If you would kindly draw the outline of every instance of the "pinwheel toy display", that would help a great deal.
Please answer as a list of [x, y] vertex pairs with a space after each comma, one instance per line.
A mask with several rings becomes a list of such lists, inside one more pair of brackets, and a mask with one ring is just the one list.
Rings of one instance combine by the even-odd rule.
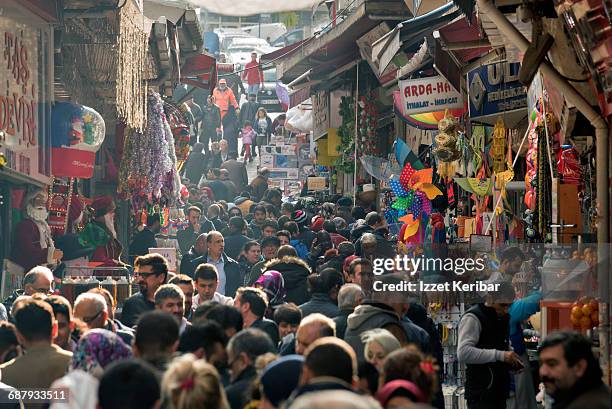
[[419, 170], [415, 170], [409, 162], [404, 167], [398, 179], [394, 178], [390, 180], [390, 185], [392, 190], [396, 197], [392, 207], [400, 212], [406, 211], [406, 215], [397, 219], [408, 226], [404, 231], [404, 240], [417, 233], [420, 225], [420, 221], [422, 217], [429, 217], [432, 212], [432, 207], [431, 200], [443, 194], [432, 182], [433, 178], [433, 168], [428, 168]]

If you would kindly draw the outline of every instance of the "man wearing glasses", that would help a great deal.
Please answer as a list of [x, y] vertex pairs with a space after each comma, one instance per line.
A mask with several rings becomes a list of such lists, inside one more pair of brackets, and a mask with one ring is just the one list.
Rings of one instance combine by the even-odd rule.
[[167, 279], [168, 267], [168, 262], [161, 254], [154, 253], [143, 256], [137, 257], [134, 266], [134, 281], [140, 286], [140, 292], [132, 296], [125, 301], [121, 317], [121, 322], [129, 327], [133, 327], [136, 323], [138, 319], [144, 312], [155, 310], [155, 293], [159, 287], [165, 283]]
[[41, 293], [47, 295], [53, 294], [53, 276], [51, 271], [49, 268], [42, 266], [36, 266], [29, 271], [24, 277], [23, 281], [24, 289], [24, 295], [30, 296], [36, 293]]

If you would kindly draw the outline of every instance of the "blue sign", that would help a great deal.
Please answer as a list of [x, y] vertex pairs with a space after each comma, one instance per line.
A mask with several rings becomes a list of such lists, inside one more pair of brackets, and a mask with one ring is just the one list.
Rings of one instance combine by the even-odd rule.
[[468, 73], [469, 105], [469, 115], [471, 119], [477, 119], [492, 116], [496, 116], [501, 113], [506, 113], [527, 108], [527, 90], [523, 84], [518, 80], [520, 67], [520, 63], [496, 63], [482, 66], [473, 70]]

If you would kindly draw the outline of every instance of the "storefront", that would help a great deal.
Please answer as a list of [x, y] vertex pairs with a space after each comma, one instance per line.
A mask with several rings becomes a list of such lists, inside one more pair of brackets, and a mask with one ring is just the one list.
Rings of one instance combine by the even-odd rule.
[[0, 84], [0, 153], [4, 164], [0, 171], [0, 259], [4, 260], [8, 254], [12, 227], [20, 217], [21, 202], [27, 189], [44, 187], [50, 182], [50, 114], [53, 95], [53, 40], [51, 23], [54, 17], [55, 1], [43, 2], [30, 1], [14, 2], [10, 0], [3, 3], [0, 18], [0, 35], [2, 39], [2, 51], [0, 65], [0, 76], [3, 80]]

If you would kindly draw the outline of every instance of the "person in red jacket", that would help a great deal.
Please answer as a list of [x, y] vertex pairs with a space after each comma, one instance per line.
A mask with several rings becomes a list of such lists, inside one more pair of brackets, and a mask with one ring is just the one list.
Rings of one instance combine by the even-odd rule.
[[254, 94], [254, 95], [258, 96], [259, 91], [263, 85], [264, 81], [263, 71], [261, 68], [260, 64], [257, 60], [257, 53], [253, 52], [251, 55], [251, 61], [245, 65], [245, 69], [242, 74], [242, 79], [247, 81], [248, 86], [247, 89], [248, 95]]
[[48, 211], [46, 205], [48, 197], [45, 191], [41, 190], [37, 190], [27, 194], [24, 203], [25, 218], [18, 223], [15, 228], [13, 242], [11, 248], [12, 250], [10, 259], [24, 270], [24, 274], [28, 272], [31, 268], [37, 265], [56, 265], [63, 256], [62, 251], [56, 248], [49, 226], [47, 223]]

